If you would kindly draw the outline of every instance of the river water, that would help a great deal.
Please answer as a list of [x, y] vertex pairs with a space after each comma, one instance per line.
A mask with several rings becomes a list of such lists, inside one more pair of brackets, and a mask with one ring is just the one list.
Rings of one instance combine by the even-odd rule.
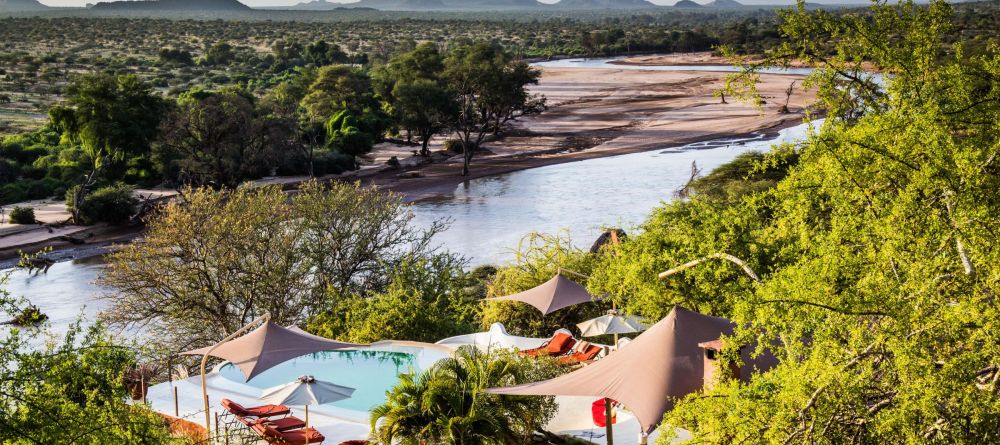
[[[435, 220], [451, 219], [450, 227], [434, 240], [440, 247], [465, 256], [472, 265], [510, 261], [519, 240], [532, 231], [546, 233], [565, 232], [580, 248], [587, 248], [601, 232], [603, 227], [622, 227], [632, 233], [654, 207], [673, 199], [675, 192], [687, 182], [693, 162], [705, 174], [742, 153], [753, 151], [767, 152], [772, 144], [800, 140], [806, 135], [807, 125], [798, 125], [781, 131], [776, 135], [757, 134], [742, 138], [727, 138], [652, 151], [552, 165], [468, 181], [458, 186], [448, 198], [412, 203], [415, 225], [426, 225]], [[94, 284], [103, 267], [100, 257], [55, 264], [46, 274], [29, 274], [22, 270], [13, 270], [6, 288], [13, 294], [27, 297], [47, 315], [56, 331], [62, 331], [81, 314], [91, 320], [108, 304], [98, 296], [107, 291]]]
[[[745, 152], [769, 150], [772, 144], [802, 139], [807, 133], [807, 125], [799, 125], [771, 135], [757, 134], [742, 138], [727, 138], [652, 151], [552, 165], [468, 181], [460, 185], [446, 198], [413, 203], [414, 224], [425, 226], [436, 220], [449, 219], [450, 227], [433, 240], [438, 246], [466, 257], [471, 265], [511, 261], [519, 240], [530, 232], [561, 233], [570, 237], [578, 247], [587, 248], [606, 227], [621, 227], [630, 232], [658, 205], [671, 200], [688, 179], [693, 162], [704, 174]], [[101, 257], [57, 263], [46, 274], [29, 274], [22, 270], [11, 270], [6, 289], [13, 295], [26, 297], [48, 315], [55, 331], [60, 332], [81, 315], [90, 321], [109, 304], [99, 296], [110, 291], [94, 284], [103, 267]], [[725, 65], [671, 66], [618, 65], [610, 63], [621, 58], [567, 59], [535, 63], [539, 67], [568, 67], [666, 71], [735, 71], [734, 67]], [[772, 71], [781, 74], [809, 74], [809, 68]]]

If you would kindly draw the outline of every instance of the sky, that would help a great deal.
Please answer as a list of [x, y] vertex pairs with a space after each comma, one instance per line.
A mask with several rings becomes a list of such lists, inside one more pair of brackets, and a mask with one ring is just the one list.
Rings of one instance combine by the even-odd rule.
[[[292, 5], [312, 0], [239, 0], [243, 3], [251, 7]], [[66, 6], [81, 7], [88, 3], [95, 3], [99, 1], [109, 1], [107, 0], [39, 0], [40, 2], [49, 6]], [[794, 4], [795, 0], [737, 0], [742, 3], [747, 4], [766, 4], [770, 5], [779, 4]], [[814, 0], [818, 3], [831, 4], [852, 4], [867, 3], [867, 0]], [[651, 0], [652, 3], [663, 5], [673, 5], [677, 0]], [[358, 0], [327, 0], [333, 3], [350, 3], [355, 2]], [[543, 3], [554, 3], [558, 0], [539, 0]], [[704, 4], [711, 0], [695, 0], [696, 2]]]

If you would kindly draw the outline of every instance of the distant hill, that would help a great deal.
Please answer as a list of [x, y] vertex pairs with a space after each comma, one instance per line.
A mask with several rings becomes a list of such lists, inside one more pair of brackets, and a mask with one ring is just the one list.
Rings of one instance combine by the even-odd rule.
[[248, 11], [252, 9], [236, 0], [141, 0], [139, 1], [123, 1], [101, 2], [94, 5], [91, 9], [105, 11]]
[[383, 10], [428, 11], [441, 10], [510, 10], [533, 9], [545, 6], [535, 0], [361, 0], [355, 3], [345, 3], [340, 6], [347, 6], [368, 7]]
[[48, 6], [40, 3], [36, 0], [0, 0], [0, 11], [10, 12], [17, 11], [40, 11], [50, 9]]
[[658, 6], [646, 0], [562, 0], [551, 6], [562, 9], [628, 9], [655, 8]]
[[735, 0], [714, 0], [702, 6], [716, 8], [741, 8], [746, 6], [742, 4]]
[[702, 8], [703, 6], [691, 0], [680, 0], [672, 6], [678, 8]]

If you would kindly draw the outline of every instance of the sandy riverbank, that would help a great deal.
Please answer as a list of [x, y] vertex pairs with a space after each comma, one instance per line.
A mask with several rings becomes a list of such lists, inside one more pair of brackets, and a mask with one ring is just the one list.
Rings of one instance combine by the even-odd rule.
[[[362, 179], [363, 183], [402, 193], [410, 200], [430, 199], [449, 193], [466, 180], [547, 165], [677, 146], [693, 142], [775, 130], [800, 123], [805, 116], [804, 109], [815, 97], [797, 87], [788, 104], [790, 113], [778, 113], [785, 100], [785, 90], [793, 80], [799, 80], [802, 76], [771, 74], [761, 74], [759, 90], [766, 101], [762, 108], [735, 102], [724, 104], [713, 93], [723, 86], [726, 73], [718, 72], [653, 71], [629, 69], [587, 68], [545, 68], [540, 83], [531, 90], [548, 98], [549, 109], [543, 114], [522, 119], [507, 137], [483, 145], [490, 152], [474, 158], [470, 177], [462, 177], [460, 157], [403, 171], [388, 171], [370, 175]], [[404, 157], [413, 147], [382, 146], [372, 155], [374, 162], [383, 162], [391, 156]]]
[[[650, 55], [632, 56], [611, 62], [611, 64], [620, 65], [651, 66], [695, 66], [718, 65], [732, 65], [731, 61], [725, 57], [713, 54], [712, 52], [696, 52], [692, 53], [680, 53], [660, 55]], [[801, 68], [810, 66], [802, 61], [792, 61], [789, 65], [790, 67]], [[747, 62], [756, 63], [762, 62], [762, 58], [752, 58]]]

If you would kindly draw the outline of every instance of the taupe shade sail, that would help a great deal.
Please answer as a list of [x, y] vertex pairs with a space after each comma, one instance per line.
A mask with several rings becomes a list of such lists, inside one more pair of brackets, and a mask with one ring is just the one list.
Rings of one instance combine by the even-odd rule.
[[612, 314], [603, 315], [577, 324], [582, 336], [587, 337], [611, 334], [624, 334], [640, 332], [648, 328], [638, 317], [632, 316], [623, 316]]
[[323, 381], [316, 380], [311, 376], [302, 376], [292, 382], [265, 390], [259, 400], [268, 403], [290, 405], [316, 405], [334, 402], [350, 398], [354, 394], [355, 389]]
[[583, 286], [557, 273], [556, 276], [544, 283], [531, 289], [513, 295], [488, 299], [490, 301], [518, 301], [526, 303], [536, 308], [545, 315], [566, 307], [595, 300]]
[[634, 413], [644, 432], [652, 432], [668, 410], [672, 408], [676, 399], [698, 390], [703, 386], [704, 366], [703, 350], [697, 345], [732, 333], [734, 326], [728, 319], [704, 315], [676, 306], [667, 316], [634, 339], [628, 346], [576, 371], [548, 380], [510, 387], [487, 389], [489, 393], [511, 395], [557, 395], [607, 397], [619, 401]]
[[[241, 370], [247, 381], [264, 371], [293, 358], [316, 352], [361, 346], [357, 344], [346, 343], [322, 338], [297, 329], [289, 329], [269, 321], [247, 334], [220, 345], [208, 355], [232, 362]], [[212, 347], [206, 347], [180, 353], [184, 355], [205, 355]]]

